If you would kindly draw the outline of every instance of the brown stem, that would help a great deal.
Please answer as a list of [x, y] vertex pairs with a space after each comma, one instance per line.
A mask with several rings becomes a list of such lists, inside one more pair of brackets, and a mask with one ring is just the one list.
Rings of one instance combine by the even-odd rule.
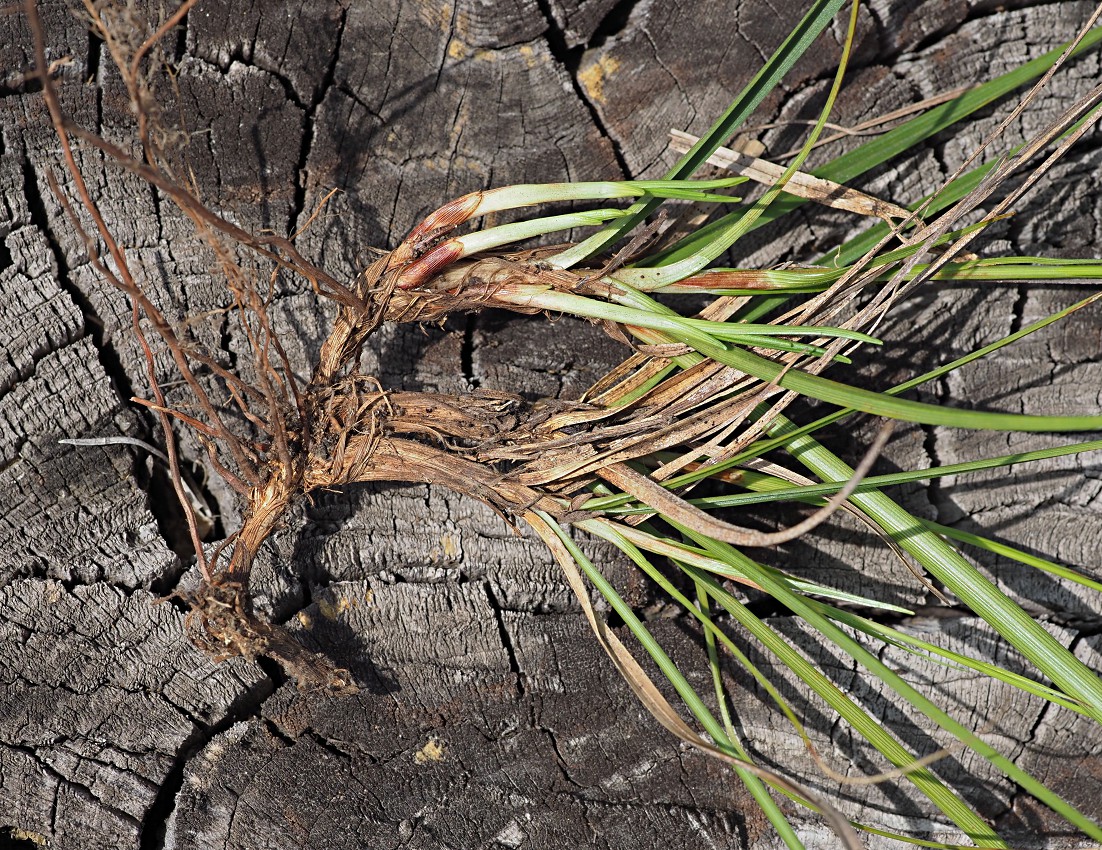
[[556, 515], [562, 512], [559, 502], [533, 489], [508, 479], [492, 468], [466, 459], [448, 451], [411, 440], [390, 437], [360, 438], [349, 440], [344, 462], [339, 472], [339, 483], [384, 481], [443, 485], [456, 492], [471, 496], [499, 510], [512, 514], [518, 514], [530, 509], [538, 509]]

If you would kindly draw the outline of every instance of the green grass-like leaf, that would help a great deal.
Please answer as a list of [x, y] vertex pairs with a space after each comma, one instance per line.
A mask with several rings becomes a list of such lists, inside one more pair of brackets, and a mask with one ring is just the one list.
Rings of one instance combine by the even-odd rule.
[[[575, 519], [575, 526], [615, 545], [670, 598], [702, 625], [719, 719], [616, 591], [549, 516], [543, 515], [581, 570], [616, 611], [704, 729], [724, 752], [741, 759], [747, 756], [727, 708], [720, 671], [720, 649], [748, 670], [806, 741], [800, 720], [766, 675], [743, 653], [712, 615], [713, 602], [896, 767], [974, 842], [991, 848], [1007, 845], [969, 805], [788, 641], [757, 617], [721, 581], [725, 579], [756, 586], [786, 607], [829, 651], [840, 650], [910, 706], [1088, 836], [1102, 841], [1102, 827], [1003, 755], [886, 665], [869, 646], [890, 645], [942, 665], [983, 675], [1102, 723], [1102, 681], [961, 555], [946, 538], [972, 545], [1100, 591], [1102, 582], [999, 542], [913, 518], [882, 491], [888, 486], [1098, 450], [1102, 439], [1048, 449], [1004, 455], [931, 469], [872, 476], [858, 484], [848, 500], [884, 536], [932, 575], [1021, 654], [1050, 685], [951, 650], [838, 607], [851, 604], [882, 611], [895, 607], [798, 578], [680, 523], [638, 499], [595, 484], [584, 510], [624, 515]], [[609, 300], [540, 286], [504, 286], [501, 299], [514, 306], [559, 312], [619, 324], [647, 345], [678, 343], [692, 350], [670, 356], [667, 366], [607, 404], [614, 406], [643, 401], [676, 371], [710, 360], [756, 381], [840, 408], [801, 428], [763, 403], [754, 410], [764, 432], [717, 463], [705, 464], [661, 482], [674, 492], [780, 448], [818, 480], [799, 487], [771, 473], [742, 469], [735, 493], [689, 499], [690, 504], [711, 510], [787, 500], [818, 504], [848, 483], [854, 471], [811, 436], [816, 430], [858, 412], [943, 427], [1024, 431], [1102, 431], [1102, 416], [1028, 415], [926, 404], [899, 397], [910, 389], [965, 366], [1072, 314], [1102, 297], [1098, 294], [903, 384], [881, 391], [818, 375], [825, 363], [809, 365], [791, 356], [781, 363], [759, 353], [765, 349], [845, 363], [837, 339], [872, 345], [878, 341], [845, 327], [814, 327], [809, 324], [761, 324], [782, 305], [803, 294], [821, 293], [860, 270], [862, 286], [895, 279], [924, 280], [931, 266], [914, 262], [916, 251], [973, 234], [991, 219], [931, 241], [866, 256], [890, 234], [881, 224], [825, 254], [818, 267], [696, 275], [747, 232], [784, 215], [805, 201], [783, 194], [784, 181], [801, 166], [829, 115], [852, 40], [855, 18], [852, 14], [842, 65], [816, 125], [782, 177], [759, 202], [738, 208], [665, 250], [607, 276]], [[1066, 51], [1061, 47], [857, 146], [812, 173], [843, 184], [964, 119], [1047, 71]], [[710, 130], [667, 176], [672, 182], [686, 179], [732, 134], [841, 7], [844, 0], [817, 0], [791, 36]], [[942, 265], [932, 279], [965, 281], [1102, 279], [1102, 261], [1088, 259], [1064, 261], [1037, 257], [962, 259]], [[627, 211], [596, 211], [584, 223], [613, 218], [596, 235], [550, 259], [558, 268], [572, 267], [624, 237], [666, 198], [717, 200], [709, 186], [670, 183], [651, 187]], [[647, 294], [658, 290], [747, 296], [732, 321], [720, 322], [684, 316]], [[925, 215], [950, 209], [996, 172], [996, 160], [977, 166], [913, 206]], [[789, 847], [801, 844], [754, 771], [734, 766]], [[657, 558], [665, 558], [688, 578], [697, 595], [695, 603], [660, 569]], [[1102, 28], [1095, 28], [1074, 49], [1078, 55], [1102, 42]], [[893, 835], [923, 847], [955, 846]], [[655, 517], [638, 527], [626, 518], [632, 513]], [[650, 457], [653, 464], [676, 461], [677, 454]], [[583, 222], [563, 217], [540, 226]]]
[[[667, 175], [666, 179], [684, 179], [694, 174], [721, 145], [734, 134], [811, 45], [845, 4], [846, 0], [815, 0], [810, 9], [777, 50], [709, 130], [682, 158]], [[631, 207], [629, 216], [596, 234], [573, 248], [559, 254], [554, 261], [560, 268], [569, 268], [594, 255], [615, 242], [640, 223], [658, 207], [657, 201], [647, 201]]]
[[[815, 176], [841, 183], [847, 183], [914, 147], [934, 135], [962, 121], [985, 107], [1045, 73], [1067, 49], [1064, 45], [972, 89], [950, 101], [927, 111], [862, 144], [811, 172]], [[700, 229], [665, 251], [650, 258], [645, 265], [666, 265], [678, 262], [701, 250], [743, 213], [737, 210]], [[962, 198], [984, 179], [996, 162], [992, 161], [978, 168], [945, 191], [944, 207]], [[805, 203], [805, 199], [789, 197], [781, 200], [759, 218], [754, 226], [759, 227], [776, 220]], [[851, 246], [844, 256], [838, 258], [838, 264], [847, 264], [854, 261], [875, 244], [878, 238], [888, 232], [886, 226], [876, 226], [876, 237], [865, 237], [862, 243]], [[1089, 31], [1072, 54], [1078, 56], [1102, 43], [1102, 26]]]

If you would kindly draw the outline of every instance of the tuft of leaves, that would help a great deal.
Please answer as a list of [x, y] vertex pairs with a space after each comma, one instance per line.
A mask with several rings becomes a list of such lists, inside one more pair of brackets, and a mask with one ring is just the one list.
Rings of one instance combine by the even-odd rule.
[[[248, 584], [256, 555], [293, 503], [315, 491], [366, 481], [416, 481], [448, 486], [532, 527], [562, 568], [598, 640], [643, 704], [672, 734], [732, 766], [790, 849], [803, 846], [774, 792], [820, 812], [846, 846], [859, 847], [855, 828], [886, 834], [870, 825], [850, 824], [825, 798], [751, 759], [726, 708], [720, 654], [746, 668], [806, 742], [810, 760], [828, 779], [853, 783], [826, 764], [775, 683], [739, 649], [733, 631], [754, 641], [884, 757], [890, 768], [867, 781], [908, 781], [977, 845], [1002, 848], [1004, 841], [929, 765], [945, 752], [921, 759], [746, 604], [743, 587], [770, 596], [802, 622], [810, 634], [898, 695], [901, 701], [1096, 841], [1102, 828], [882, 662], [876, 646], [890, 646], [998, 680], [1102, 723], [1102, 681], [975, 568], [951, 541], [979, 546], [1099, 591], [1099, 583], [1037, 556], [914, 518], [884, 491], [893, 484], [1101, 449], [1100, 440], [930, 469], [866, 477], [891, 431], [885, 427], [855, 470], [814, 438], [818, 429], [856, 414], [958, 428], [1034, 431], [1102, 431], [1102, 416], [1003, 414], [924, 404], [902, 394], [1074, 314], [1099, 294], [905, 384], [881, 392], [821, 374], [848, 363], [855, 347], [879, 344], [872, 332], [903, 296], [930, 280], [1045, 280], [1102, 277], [1099, 261], [968, 257], [965, 251], [1058, 161], [1099, 117], [1102, 84], [1087, 92], [1025, 144], [982, 162], [983, 156], [1065, 62], [1102, 42], [1098, 8], [1074, 41], [999, 78], [923, 108], [891, 130], [807, 173], [802, 168], [823, 132], [843, 81], [856, 27], [857, 3], [851, 3], [842, 60], [819, 117], [801, 148], [781, 166], [722, 147], [843, 8], [846, 0], [815, 0], [788, 38], [702, 138], [678, 136], [686, 154], [663, 180], [511, 186], [472, 193], [442, 205], [353, 281], [340, 281], [302, 256], [290, 238], [246, 232], [202, 203], [159, 108], [153, 87], [156, 45], [195, 3], [187, 0], [154, 28], [133, 20], [125, 4], [84, 0], [89, 23], [117, 66], [135, 114], [136, 154], [74, 123], [61, 104], [46, 56], [42, 24], [33, 0], [24, 0], [42, 93], [60, 145], [69, 191], [51, 174], [51, 184], [104, 281], [130, 298], [135, 333], [146, 356], [151, 398], [135, 400], [156, 414], [164, 433], [169, 467], [188, 520], [203, 583], [190, 600], [196, 637], [214, 656], [272, 657], [304, 686], [353, 693], [353, 678], [252, 612]], [[359, 369], [361, 349], [383, 322], [428, 322], [490, 306], [531, 314], [572, 314], [598, 323], [633, 352], [573, 406], [506, 395], [391, 392]], [[805, 535], [840, 509], [856, 517], [946, 603], [968, 607], [1033, 664], [1035, 677], [1019, 675], [916, 638], [875, 619], [900, 608], [802, 579], [749, 553]], [[225, 279], [226, 317], [249, 344], [251, 359], [231, 369], [194, 331], [200, 316], [178, 321], [150, 294], [81, 175], [77, 147], [96, 149], [119, 168], [145, 181], [189, 218]], [[1035, 85], [940, 191], [907, 208], [845, 187], [856, 177], [1033, 80]], [[711, 708], [571, 536], [571, 528], [610, 542], [700, 624], [714, 680]], [[796, 270], [732, 269], [713, 266], [740, 238], [811, 200], [879, 220], [862, 234]], [[267, 312], [276, 273], [298, 277], [339, 309], [308, 380], [293, 370]], [[206, 547], [180, 471], [176, 427], [191, 429], [214, 469], [241, 498], [242, 524], [212, 549]], [[813, 504], [818, 510], [791, 528], [766, 533], [716, 517], [716, 509], [779, 501]], [[590, 604], [589, 586], [608, 601], [698, 724], [689, 724]], [[483, 215], [561, 201], [612, 201], [636, 197], [631, 205], [536, 217], [482, 230], [466, 227]], [[677, 239], [664, 239], [664, 220], [645, 221], [669, 201], [722, 204], [725, 214]], [[564, 248], [524, 248], [517, 242], [585, 226], [599, 228], [590, 238]], [[699, 315], [683, 315], [656, 295], [714, 294]], [[787, 414], [801, 397], [838, 409], [802, 426]], [[187, 391], [171, 403], [157, 370], [167, 357]], [[724, 179], [692, 180], [706, 161], [740, 172]], [[723, 191], [750, 180], [765, 186], [748, 202]], [[720, 495], [690, 496], [706, 480]], [[861, 617], [842, 605], [868, 608]]]

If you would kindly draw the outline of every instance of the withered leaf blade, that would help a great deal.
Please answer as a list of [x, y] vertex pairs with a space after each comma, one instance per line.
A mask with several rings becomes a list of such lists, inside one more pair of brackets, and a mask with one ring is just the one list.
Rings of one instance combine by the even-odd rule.
[[[912, 216], [910, 211], [893, 203], [832, 181], [816, 177], [806, 172], [796, 171], [789, 179], [784, 188], [786, 192], [833, 208], [882, 219], [891, 224], [897, 219], [903, 220]], [[786, 167], [762, 159], [748, 156], [726, 147], [719, 147], [707, 161], [711, 165], [727, 169], [764, 185], [771, 186], [778, 182]], [[698, 141], [697, 137], [679, 130], [670, 130], [670, 147], [679, 153], [685, 153]]]

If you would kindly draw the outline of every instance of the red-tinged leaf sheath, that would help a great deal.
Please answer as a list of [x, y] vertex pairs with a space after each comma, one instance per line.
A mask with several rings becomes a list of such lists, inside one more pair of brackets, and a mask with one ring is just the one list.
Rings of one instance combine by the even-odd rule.
[[768, 290], [776, 288], [776, 284], [769, 276], [767, 272], [740, 269], [732, 271], [717, 270], [702, 272], [680, 281], [676, 284], [682, 288], [719, 289], [759, 289]]
[[396, 285], [398, 289], [412, 289], [417, 288], [463, 255], [463, 246], [454, 240], [450, 240], [437, 246], [412, 263], [400, 272]]
[[482, 203], [484, 192], [477, 191], [449, 201], [429, 215], [411, 231], [403, 243], [414, 249], [435, 235], [453, 229], [471, 218]]

